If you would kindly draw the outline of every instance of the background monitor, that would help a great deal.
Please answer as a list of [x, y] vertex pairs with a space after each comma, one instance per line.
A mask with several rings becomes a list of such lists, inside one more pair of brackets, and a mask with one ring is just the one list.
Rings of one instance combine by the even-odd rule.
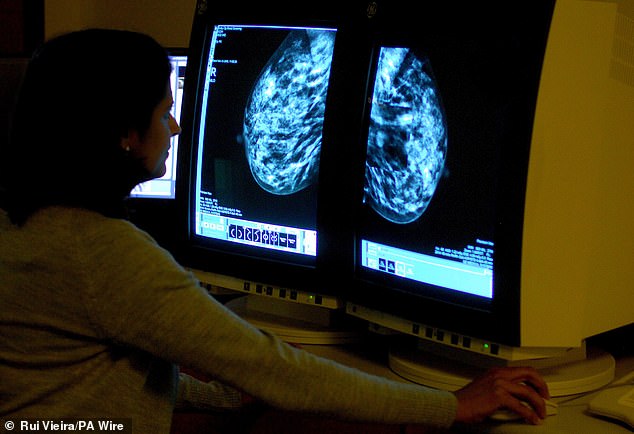
[[[631, 224], [624, 228], [624, 215], [634, 216], [631, 202], [632, 176], [625, 168], [634, 162], [629, 147], [633, 129], [622, 113], [634, 114], [632, 87], [618, 75], [620, 63], [608, 54], [623, 43], [619, 28], [624, 12], [617, 3], [560, 1], [472, 4], [433, 4], [415, 27], [395, 6], [379, 3], [364, 132], [365, 157], [358, 168], [355, 279], [347, 311], [378, 325], [416, 338], [407, 341], [408, 351], [393, 350], [390, 365], [409, 379], [452, 390], [466, 383], [480, 368], [501, 364], [532, 364], [544, 370], [555, 396], [596, 388], [610, 381], [614, 365], [609, 355], [584, 350], [584, 339], [633, 322], [631, 268], [624, 267], [622, 254], [634, 240]], [[562, 375], [562, 366], [572, 367], [584, 362], [581, 378]], [[430, 352], [461, 361], [450, 365], [441, 359], [436, 366]], [[618, 226], [621, 239], [615, 239], [614, 228]], [[616, 245], [607, 249], [607, 238]]]
[[337, 7], [322, 4], [309, 11], [291, 11], [280, 5], [255, 6], [247, 11], [235, 6], [222, 5], [197, 15], [193, 25], [188, 75], [198, 79], [186, 85], [183, 130], [183, 140], [192, 145], [183, 148], [179, 159], [183, 206], [188, 217], [182, 259], [211, 289], [223, 288], [261, 296], [248, 298], [251, 307], [263, 300], [284, 302], [283, 310], [299, 321], [320, 323], [324, 310], [317, 310], [316, 319], [303, 306], [315, 306], [341, 310], [340, 285], [335, 277], [345, 262], [336, 260], [352, 247], [337, 237], [349, 216], [349, 202], [336, 178], [346, 160], [342, 145], [346, 135], [341, 118], [347, 106], [345, 46]]

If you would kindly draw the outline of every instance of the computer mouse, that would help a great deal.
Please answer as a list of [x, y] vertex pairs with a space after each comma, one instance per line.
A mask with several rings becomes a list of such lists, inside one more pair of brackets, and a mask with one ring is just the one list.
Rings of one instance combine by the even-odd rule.
[[[521, 420], [522, 416], [515, 412], [511, 410], [507, 409], [500, 409], [495, 412], [491, 415], [489, 417], [491, 420], [503, 422], [504, 421], [512, 421]], [[544, 399], [544, 403], [546, 404], [546, 415], [550, 416], [558, 414], [558, 404], [550, 400]], [[529, 406], [528, 403], [523, 402], [524, 405]]]

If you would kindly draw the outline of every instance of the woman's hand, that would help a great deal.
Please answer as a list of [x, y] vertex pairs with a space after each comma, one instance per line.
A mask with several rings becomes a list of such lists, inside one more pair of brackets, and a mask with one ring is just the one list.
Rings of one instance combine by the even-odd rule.
[[534, 368], [526, 367], [517, 367], [513, 368], [494, 368], [461, 389], [455, 392], [458, 402], [456, 422], [465, 423], [480, 422], [500, 409], [507, 409], [517, 413], [530, 423], [539, 424], [546, 415], [546, 410], [544, 400], [550, 398], [546, 383]]

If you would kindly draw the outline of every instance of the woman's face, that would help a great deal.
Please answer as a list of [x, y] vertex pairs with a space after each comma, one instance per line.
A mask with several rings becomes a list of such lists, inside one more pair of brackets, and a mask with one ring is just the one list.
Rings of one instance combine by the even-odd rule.
[[165, 163], [169, 153], [171, 138], [181, 132], [180, 126], [171, 113], [171, 109], [173, 104], [173, 98], [171, 90], [168, 84], [166, 91], [165, 97], [155, 108], [152, 114], [151, 123], [146, 133], [142, 138], [138, 132], [133, 130], [129, 135], [127, 145], [133, 158], [139, 159], [152, 178], [159, 178], [163, 176], [166, 170]]

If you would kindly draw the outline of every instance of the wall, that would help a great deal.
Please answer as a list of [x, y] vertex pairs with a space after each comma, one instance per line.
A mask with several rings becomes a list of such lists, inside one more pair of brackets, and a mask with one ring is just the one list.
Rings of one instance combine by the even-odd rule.
[[188, 47], [189, 39], [196, 1], [194, 0], [45, 0], [45, 38], [47, 39], [58, 34], [89, 27], [96, 27], [122, 29], [137, 31], [149, 34], [165, 47]]

